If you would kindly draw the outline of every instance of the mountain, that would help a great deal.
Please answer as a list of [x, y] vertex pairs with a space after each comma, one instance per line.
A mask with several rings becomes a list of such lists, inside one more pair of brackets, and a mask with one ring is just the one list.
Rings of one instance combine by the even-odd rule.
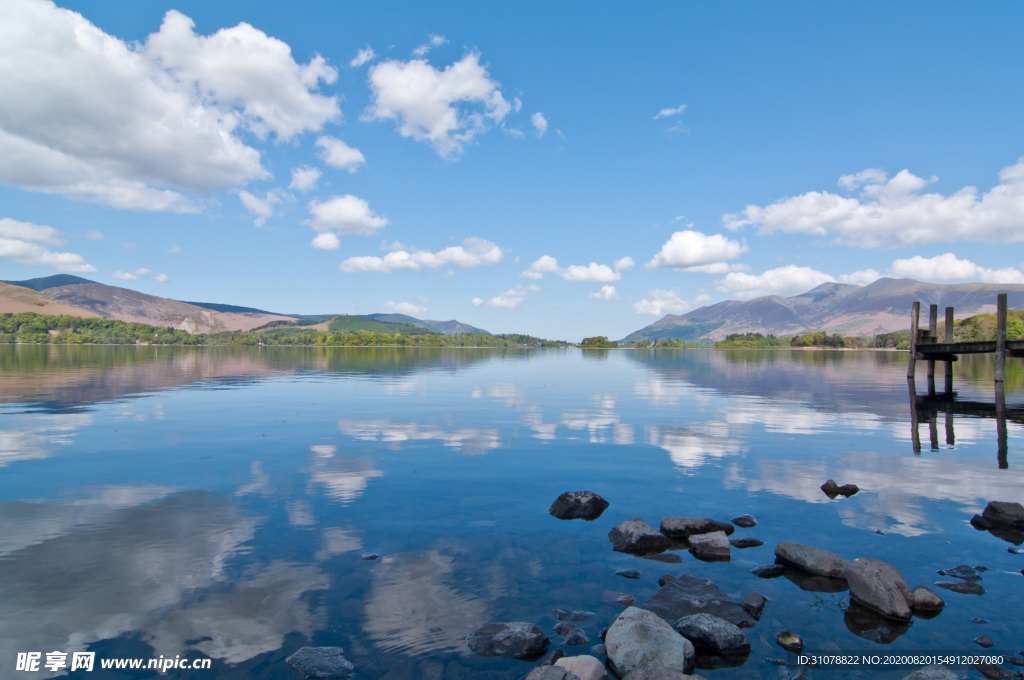
[[491, 335], [488, 331], [455, 320], [443, 321], [418, 319], [414, 317], [402, 314], [378, 314], [367, 314], [367, 317], [381, 321], [393, 323], [407, 323], [446, 335], [451, 335], [475, 333]]
[[979, 283], [943, 284], [924, 283], [911, 279], [884, 278], [864, 286], [850, 284], [826, 283], [802, 294], [790, 297], [766, 296], [746, 301], [730, 300], [701, 308], [683, 315], [667, 315], [658, 321], [627, 336], [620, 342], [633, 342], [672, 338], [690, 342], [710, 342], [723, 339], [729, 334], [755, 332], [780, 336], [821, 330], [842, 335], [869, 336], [909, 329], [912, 303], [919, 300], [922, 304], [921, 324], [927, 325], [927, 305], [938, 304], [941, 321], [945, 307], [952, 306], [958, 319], [981, 313], [994, 313], [997, 293], [1007, 293], [1009, 307], [1024, 308], [1024, 285]]
[[5, 282], [0, 282], [0, 313], [21, 313], [28, 312], [55, 316], [66, 315], [84, 317], [95, 317], [100, 315], [86, 309], [71, 306], [56, 302], [40, 292], [31, 288], [12, 285]]
[[105, 318], [174, 328], [196, 333], [250, 330], [274, 320], [293, 320], [293, 318], [267, 313], [235, 312], [218, 311], [183, 302], [145, 294], [129, 289], [97, 283], [71, 275], [57, 275], [30, 280], [4, 282], [16, 287], [15, 291], [0, 290], [0, 308], [4, 309], [16, 299], [17, 291], [36, 291], [47, 299], [71, 311], [49, 312], [43, 308], [27, 310], [39, 313], [63, 313], [80, 316], [101, 316]]

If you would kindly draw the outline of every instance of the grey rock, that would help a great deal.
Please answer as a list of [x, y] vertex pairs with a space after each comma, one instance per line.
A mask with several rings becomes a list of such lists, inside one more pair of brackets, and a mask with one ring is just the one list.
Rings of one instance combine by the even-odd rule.
[[937, 573], [942, 576], [948, 576], [967, 581], [978, 581], [982, 580], [982, 577], [976, 573], [975, 569], [967, 565], [961, 565], [950, 569], [940, 570]]
[[930, 665], [916, 670], [904, 676], [902, 680], [960, 680], [955, 672], [945, 666], [939, 665]]
[[897, 569], [883, 562], [866, 558], [858, 558], [848, 564], [845, 572], [845, 576], [850, 588], [851, 598], [867, 608], [889, 618], [905, 621], [912, 617], [911, 605], [913, 597], [909, 587]]
[[317, 680], [346, 679], [352, 676], [354, 672], [354, 667], [343, 655], [343, 650], [339, 647], [302, 647], [287, 658], [286, 662], [298, 671], [305, 678]]
[[590, 643], [584, 631], [574, 624], [567, 622], [561, 622], [555, 626], [555, 632], [563, 638], [565, 645], [585, 645]]
[[971, 517], [970, 524], [978, 530], [987, 530], [992, 528], [993, 526], [990, 522], [980, 515], [976, 514]]
[[643, 520], [638, 518], [634, 518], [626, 521], [613, 528], [608, 534], [613, 550], [633, 554], [647, 554], [664, 552], [671, 546], [671, 542], [667, 536], [657, 531]]
[[855, 495], [859, 493], [860, 489], [856, 484], [848, 483], [839, 486], [838, 490], [838, 494], [843, 496], [848, 497]]
[[591, 647], [591, 653], [596, 656], [607, 656], [607, 647], [602, 643], [600, 643]]
[[941, 588], [964, 594], [983, 595], [985, 592], [984, 588], [976, 583], [959, 581], [957, 582], [936, 582], [935, 585]]
[[989, 638], [986, 634], [974, 639], [973, 641], [980, 646], [984, 648], [991, 648], [995, 644], [990, 637]]
[[985, 624], [989, 622], [988, 620], [980, 618], [974, 617], [976, 618], [972, 618], [972, 623], [979, 624]]
[[819, 487], [831, 500], [840, 495], [847, 497], [857, 494], [860, 490], [858, 486], [854, 484], [846, 484], [839, 486], [834, 480], [830, 479]]
[[753, 574], [762, 578], [775, 578], [783, 575], [785, 571], [784, 565], [778, 564], [768, 564], [756, 567], [751, 570]]
[[975, 663], [974, 666], [983, 675], [990, 680], [1000, 680], [1012, 678], [1018, 678], [1022, 676], [1010, 670], [994, 664], [979, 663]]
[[609, 504], [606, 500], [596, 493], [589, 491], [578, 491], [574, 492], [566, 492], [560, 495], [549, 508], [549, 514], [559, 519], [567, 520], [576, 519], [583, 519], [587, 521], [592, 521], [600, 517]]
[[782, 542], [776, 546], [775, 553], [777, 560], [798, 568], [805, 572], [814, 575], [838, 579], [845, 579], [845, 571], [848, 564], [847, 560], [821, 548], [790, 542]]
[[1020, 666], [1024, 666], [1024, 657], [1018, 656], [1010, 656], [1004, 658], [1004, 661], [1013, 665]]
[[1020, 503], [1014, 502], [991, 501], [987, 505], [982, 514], [983, 518], [992, 524], [1018, 528], [1024, 528], [1024, 507]]
[[764, 542], [756, 538], [744, 537], [745, 538], [732, 539], [729, 541], [732, 546], [738, 549], [743, 549], [762, 546]]
[[466, 638], [471, 651], [484, 656], [501, 656], [515, 658], [525, 658], [536, 657], [544, 653], [549, 643], [548, 639], [537, 625], [525, 622], [489, 623]]
[[716, 586], [713, 581], [683, 574], [678, 578], [666, 584], [643, 605], [643, 609], [653, 612], [666, 621], [677, 621], [681, 618], [695, 614], [706, 613], [720, 617], [741, 628], [753, 627], [755, 621], [744, 609]]
[[582, 621], [595, 616], [594, 612], [580, 610], [554, 609], [553, 612], [557, 619], [564, 621]]
[[682, 563], [683, 559], [679, 555], [672, 553], [667, 553], [664, 554], [639, 555], [641, 558], [662, 563], [675, 564]]
[[799, 654], [803, 650], [804, 642], [800, 636], [789, 631], [782, 631], [777, 634], [777, 644], [788, 651]]
[[758, 593], [751, 593], [740, 599], [739, 604], [753, 619], [758, 620], [768, 600], [762, 595]]
[[676, 623], [674, 627], [682, 636], [691, 641], [697, 650], [719, 655], [729, 655], [746, 654], [750, 652], [750, 646], [746, 637], [738, 627], [722, 618], [710, 614], [702, 613], [681, 618]]
[[751, 528], [757, 526], [757, 520], [751, 515], [747, 514], [736, 517], [731, 520], [732, 523], [741, 528]]
[[538, 663], [538, 666], [553, 666], [557, 660], [565, 656], [564, 652], [561, 648], [557, 648], [551, 652]]
[[690, 553], [699, 559], [707, 561], [726, 561], [730, 559], [731, 553], [731, 545], [724, 531], [716, 531], [705, 534], [696, 534], [689, 536]]
[[1024, 554], [1024, 549], [1009, 547], [1008, 546], [1007, 551], [1012, 554]]
[[631, 579], [639, 579], [641, 575], [638, 570], [620, 570], [615, 572], [615, 574], [624, 578]]
[[564, 668], [553, 665], [540, 665], [536, 667], [527, 675], [525, 680], [580, 680], [578, 677], [570, 673]]
[[375, 561], [380, 559], [380, 555], [373, 553], [365, 554], [361, 557], [361, 560], [366, 561]]
[[660, 527], [663, 534], [674, 539], [687, 539], [690, 535], [710, 533], [716, 531], [723, 531], [729, 536], [735, 531], [735, 527], [729, 523], [717, 521], [709, 518], [667, 517], [662, 519]]
[[924, 586], [916, 586], [911, 593], [912, 597], [911, 608], [916, 612], [929, 612], [940, 611], [945, 607], [945, 603], [941, 598], [928, 588]]
[[686, 675], [674, 670], [669, 669], [659, 664], [653, 663], [646, 663], [636, 668], [623, 678], [623, 680], [704, 680], [703, 676], [695, 675]]
[[570, 674], [577, 676], [582, 680], [607, 680], [607, 675], [604, 665], [596, 657], [587, 655], [579, 655], [581, 656], [564, 657], [557, 661], [555, 665], [564, 669]]
[[670, 574], [663, 574], [658, 580], [659, 587], [663, 586], [669, 582], [676, 580], [675, 577]]
[[620, 614], [608, 631], [605, 642], [611, 667], [620, 676], [625, 676], [641, 665], [652, 662], [683, 674], [692, 669], [694, 654], [693, 645], [674, 630], [668, 623], [652, 612], [635, 607], [629, 607]]

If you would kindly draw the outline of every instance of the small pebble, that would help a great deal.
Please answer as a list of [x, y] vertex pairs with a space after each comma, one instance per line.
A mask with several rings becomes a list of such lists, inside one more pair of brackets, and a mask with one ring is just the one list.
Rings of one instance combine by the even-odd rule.
[[371, 554], [366, 554], [361, 557], [361, 560], [366, 561], [374, 561], [380, 559], [380, 555], [373, 553], [369, 553]]
[[979, 618], [972, 618], [972, 622], [976, 624], [983, 624], [988, 623], [988, 620]]
[[991, 648], [995, 643], [987, 636], [981, 636], [973, 640], [975, 643], [984, 648]]
[[615, 572], [618, 576], [629, 579], [640, 579], [640, 572], [637, 570], [620, 570]]
[[742, 515], [731, 519], [732, 523], [741, 528], [751, 528], [757, 526], [757, 520], [751, 515]]
[[780, 576], [784, 573], [785, 569], [783, 565], [775, 564], [770, 564], [768, 565], [761, 565], [751, 570], [753, 574], [762, 578], [774, 578]]
[[553, 612], [558, 619], [564, 621], [583, 621], [596, 615], [593, 612], [578, 610], [554, 609]]
[[881, 529], [877, 529], [876, 528], [875, 533], [880, 535], [884, 535], [887, 533], [883, 530]]
[[607, 656], [607, 647], [603, 644], [598, 644], [591, 647], [591, 653], [595, 656]]
[[1024, 554], [1024, 549], [1017, 548], [1011, 547], [1007, 547], [1007, 551], [1012, 554]]
[[782, 631], [777, 634], [777, 644], [788, 651], [799, 654], [803, 649], [804, 643], [801, 637], [789, 631]]

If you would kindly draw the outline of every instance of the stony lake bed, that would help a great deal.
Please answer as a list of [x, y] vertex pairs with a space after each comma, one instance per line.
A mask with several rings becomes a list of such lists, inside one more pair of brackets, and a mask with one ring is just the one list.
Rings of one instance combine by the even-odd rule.
[[[904, 352], [596, 351], [46, 347], [12, 346], [1, 349], [0, 526], [0, 664], [24, 651], [94, 651], [98, 657], [211, 658], [213, 670], [171, 671], [167, 677], [300, 678], [288, 659], [304, 648], [337, 647], [357, 678], [522, 678], [554, 651], [610, 663], [606, 629], [664, 601], [663, 620], [699, 616], [678, 603], [716, 601], [743, 622], [741, 651], [718, 654], [706, 642], [694, 651], [694, 672], [706, 678], [902, 677], [918, 666], [897, 661], [938, 656], [1002, 655], [1005, 674], [1024, 670], [1013, 661], [1024, 656], [1024, 542], [1012, 523], [985, 521], [988, 503], [1024, 501], [1019, 410], [1024, 388], [1007, 375], [1005, 425], [982, 408], [910, 407]], [[897, 571], [909, 590], [922, 585], [945, 602], [942, 608], [886, 617], [852, 597], [846, 572], [827, 574], [796, 565], [787, 544], [821, 549], [848, 565], [879, 562]], [[475, 653], [469, 641], [482, 629], [501, 622], [535, 625], [548, 643], [521, 658]], [[982, 361], [958, 363], [951, 404], [992, 404], [991, 370]], [[608, 504], [597, 517], [561, 520], [548, 512], [564, 491], [598, 493]], [[659, 547], [616, 551], [615, 531], [632, 520], [646, 522]], [[1000, 671], [964, 664], [950, 666], [958, 677], [996, 677]], [[153, 672], [96, 671], [67, 677], [155, 678]], [[826, 661], [804, 665], [785, 632], [802, 640], [801, 654]], [[879, 663], [829, 663], [848, 656]], [[717, 622], [698, 618], [687, 622], [698, 629]]]

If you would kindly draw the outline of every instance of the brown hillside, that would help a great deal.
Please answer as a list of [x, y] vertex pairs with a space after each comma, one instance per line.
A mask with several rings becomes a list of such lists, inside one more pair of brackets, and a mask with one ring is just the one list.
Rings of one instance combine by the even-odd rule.
[[61, 303], [53, 300], [42, 293], [29, 289], [0, 282], [0, 313], [18, 313], [29, 312], [48, 315], [67, 315], [81, 317], [96, 317], [101, 315], [90, 310]]

